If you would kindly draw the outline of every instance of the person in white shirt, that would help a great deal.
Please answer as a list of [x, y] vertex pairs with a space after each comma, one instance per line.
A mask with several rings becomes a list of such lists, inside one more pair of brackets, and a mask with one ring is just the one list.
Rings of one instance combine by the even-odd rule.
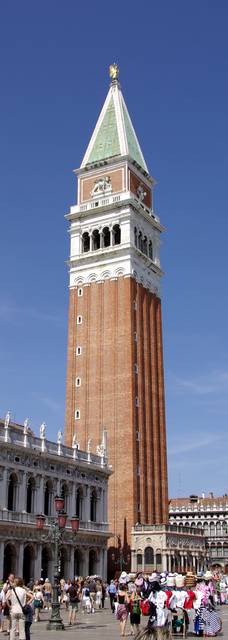
[[27, 595], [22, 578], [16, 578], [13, 585], [9, 587], [6, 596], [6, 601], [10, 608], [11, 625], [10, 634], [10, 640], [15, 640], [16, 636], [17, 625], [18, 623], [19, 635], [19, 640], [25, 640], [25, 617], [23, 613], [22, 609], [25, 605], [27, 601]]

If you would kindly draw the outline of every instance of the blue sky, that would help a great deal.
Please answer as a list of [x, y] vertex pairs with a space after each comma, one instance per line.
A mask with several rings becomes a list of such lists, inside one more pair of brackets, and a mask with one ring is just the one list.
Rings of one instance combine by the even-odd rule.
[[227, 342], [228, 311], [227, 292], [227, 183], [228, 147], [227, 143], [228, 61], [228, 6], [226, 1], [169, 0], [109, 3], [102, 1], [82, 3], [54, 0], [35, 2], [13, 0], [0, 6], [1, 81], [0, 126], [1, 295], [0, 300], [0, 415], [10, 409], [15, 419], [22, 422], [28, 414], [35, 432], [44, 419], [48, 426], [48, 435], [51, 439], [64, 424], [68, 297], [68, 276], [65, 264], [69, 251], [67, 229], [64, 215], [75, 201], [76, 186], [72, 170], [79, 166], [109, 86], [108, 65], [115, 60], [119, 63], [121, 86], [148, 165], [157, 182], [155, 197], [156, 209], [166, 229], [162, 244], [163, 297], [164, 348], [170, 496], [213, 490], [218, 495], [227, 492], [228, 357]]

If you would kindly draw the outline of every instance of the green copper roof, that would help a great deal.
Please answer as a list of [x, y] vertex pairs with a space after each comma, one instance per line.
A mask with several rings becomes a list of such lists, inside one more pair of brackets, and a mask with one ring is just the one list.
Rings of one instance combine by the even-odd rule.
[[128, 152], [132, 159], [136, 161], [138, 165], [140, 165], [147, 173], [147, 168], [140, 149], [134, 130], [130, 120], [129, 115], [126, 108], [124, 104], [123, 105], [123, 111], [126, 135], [128, 147]]
[[118, 156], [123, 157], [130, 156], [132, 160], [136, 162], [142, 169], [148, 173], [148, 170], [138, 141], [126, 106], [118, 82], [112, 82], [107, 96], [86, 152], [82, 162], [82, 167]]
[[88, 159], [87, 164], [115, 156], [120, 154], [120, 149], [118, 133], [114, 103], [113, 97], [112, 96], [100, 127], [98, 131], [91, 151]]

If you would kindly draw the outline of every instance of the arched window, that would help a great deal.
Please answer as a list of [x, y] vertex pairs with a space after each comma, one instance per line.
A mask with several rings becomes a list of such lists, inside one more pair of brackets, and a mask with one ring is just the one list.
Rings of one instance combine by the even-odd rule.
[[138, 245], [138, 234], [136, 226], [134, 229], [134, 243], [137, 248]]
[[113, 244], [115, 245], [119, 245], [121, 242], [121, 232], [119, 224], [117, 224], [113, 226]]
[[153, 247], [152, 242], [150, 239], [148, 246], [148, 251], [149, 257], [152, 261], [153, 259]]
[[47, 516], [51, 515], [52, 505], [52, 496], [53, 488], [51, 480], [47, 480], [45, 487], [44, 494], [44, 515], [48, 515]]
[[75, 509], [76, 515], [80, 518], [78, 519], [82, 519], [82, 515], [83, 497], [83, 491], [82, 487], [78, 487], [76, 493], [76, 500]]
[[15, 473], [11, 473], [9, 478], [8, 493], [8, 502], [7, 506], [8, 510], [12, 511], [16, 511], [17, 501], [17, 497], [18, 479], [16, 474]]
[[137, 553], [137, 570], [139, 570], [142, 566], [142, 555], [141, 553]]
[[210, 536], [214, 536], [215, 534], [215, 524], [212, 520], [212, 522], [210, 522]]
[[26, 505], [26, 509], [27, 513], [34, 513], [34, 506], [35, 486], [35, 481], [33, 477], [30, 477], [27, 484], [27, 492]]
[[97, 495], [95, 490], [92, 490], [90, 500], [90, 518], [91, 522], [96, 522], [97, 510]]
[[146, 547], [144, 553], [144, 557], [145, 565], [153, 565], [154, 563], [154, 551], [152, 547]]
[[144, 236], [143, 239], [143, 253], [147, 255], [147, 236]]
[[95, 229], [92, 234], [92, 248], [93, 250], [97, 250], [100, 249], [100, 234], [98, 229]]
[[208, 536], [209, 534], [209, 522], [207, 521], [205, 522], [204, 523], [203, 527], [204, 531], [204, 535]]
[[103, 246], [105, 247], [109, 247], [110, 245], [110, 229], [107, 227], [106, 226], [103, 230]]
[[82, 252], [84, 253], [89, 251], [90, 249], [90, 237], [88, 232], [84, 232], [82, 236]]

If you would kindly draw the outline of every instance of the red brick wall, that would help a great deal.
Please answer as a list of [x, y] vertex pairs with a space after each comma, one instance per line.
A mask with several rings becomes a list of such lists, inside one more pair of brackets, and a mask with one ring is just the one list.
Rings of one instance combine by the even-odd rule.
[[[121, 277], [116, 280], [107, 280], [102, 283], [93, 283], [87, 287], [83, 287], [83, 297], [78, 297], [77, 288], [70, 292], [67, 382], [66, 420], [65, 439], [67, 445], [71, 446], [73, 433], [76, 429], [81, 449], [86, 449], [88, 437], [92, 437], [92, 450], [100, 443], [103, 427], [108, 430], [108, 456], [114, 472], [109, 482], [109, 519], [111, 531], [130, 541], [130, 529], [140, 518], [138, 503], [141, 507], [141, 521], [151, 523], [168, 522], [168, 501], [163, 367], [161, 316], [161, 304], [159, 299], [131, 278], [126, 279]], [[75, 408], [80, 409], [81, 415], [79, 422], [74, 420]], [[76, 345], [82, 346], [82, 356], [75, 357]], [[76, 377], [81, 377], [81, 387], [75, 388]], [[76, 325], [77, 314], [82, 316], [82, 325]], [[134, 363], [138, 363], [138, 374], [134, 373]], [[135, 406], [135, 396], [139, 398], [139, 408]], [[140, 434], [140, 441], [137, 440], [136, 431]], [[137, 332], [137, 343], [133, 338]], [[134, 310], [134, 300], [138, 306]], [[140, 476], [136, 473], [140, 466]]]

